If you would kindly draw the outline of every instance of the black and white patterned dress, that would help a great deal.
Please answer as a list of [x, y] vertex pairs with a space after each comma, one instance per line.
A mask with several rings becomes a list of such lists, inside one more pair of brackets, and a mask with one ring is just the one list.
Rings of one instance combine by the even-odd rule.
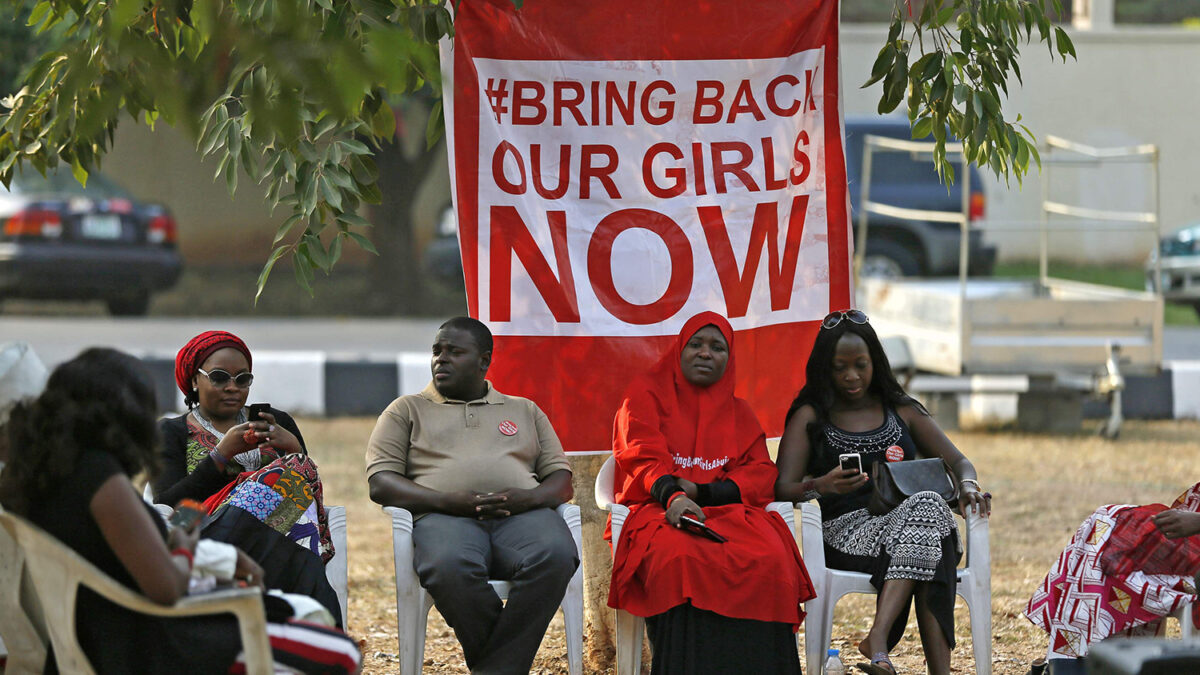
[[[957, 563], [961, 555], [954, 516], [942, 498], [932, 491], [915, 494], [887, 514], [874, 516], [865, 509], [873, 488], [869, 482], [850, 494], [820, 497], [826, 564], [832, 568], [872, 573], [872, 582], [877, 589], [888, 579], [907, 579], [930, 583], [929, 594], [931, 604], [950, 646], [954, 646], [953, 611]], [[888, 460], [889, 450], [894, 462], [917, 458], [917, 449], [907, 427], [896, 411], [885, 407], [883, 424], [868, 432], [850, 432], [827, 423], [822, 425], [816, 439], [808, 474], [817, 477], [824, 475], [837, 466], [840, 453], [860, 453], [864, 472], [870, 475], [873, 464]], [[906, 610], [889, 633], [889, 647], [898, 642], [907, 619]]]

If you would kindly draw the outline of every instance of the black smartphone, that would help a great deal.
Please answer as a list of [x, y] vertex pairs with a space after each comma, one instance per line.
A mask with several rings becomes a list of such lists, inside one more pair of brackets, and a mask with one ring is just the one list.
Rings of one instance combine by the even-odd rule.
[[266, 419], [261, 417], [261, 413], [265, 412], [270, 413], [270, 403], [253, 403], [249, 407], [248, 421], [255, 421], [264, 420]]
[[852, 470], [861, 473], [862, 471], [861, 455], [858, 453], [845, 453], [839, 455], [839, 465], [842, 470]]
[[728, 541], [725, 537], [721, 535], [708, 526], [701, 522], [690, 516], [685, 515], [680, 517], [680, 521], [684, 528], [694, 533], [720, 543]]
[[205, 515], [202, 504], [192, 499], [184, 499], [179, 502], [169, 520], [170, 525], [187, 530], [193, 529]]

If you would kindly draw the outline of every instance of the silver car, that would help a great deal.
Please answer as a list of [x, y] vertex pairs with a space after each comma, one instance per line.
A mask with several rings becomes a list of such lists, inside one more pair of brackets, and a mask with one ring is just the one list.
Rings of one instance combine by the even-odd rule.
[[[1146, 288], [1150, 291], [1160, 291], [1167, 301], [1191, 305], [1200, 316], [1200, 224], [1193, 224], [1185, 227], [1161, 239], [1158, 250], [1152, 252], [1146, 264]], [[1156, 260], [1161, 255], [1161, 279], [1155, 279], [1155, 270]]]

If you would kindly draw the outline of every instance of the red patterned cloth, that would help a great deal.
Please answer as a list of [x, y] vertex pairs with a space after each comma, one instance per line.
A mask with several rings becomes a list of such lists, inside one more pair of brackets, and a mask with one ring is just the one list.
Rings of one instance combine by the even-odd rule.
[[1169, 509], [1160, 503], [1123, 510], [1116, 515], [1113, 532], [1101, 555], [1101, 568], [1106, 575], [1127, 575], [1138, 569], [1149, 575], [1160, 575], [1167, 574], [1193, 576], [1200, 568], [1200, 535], [1171, 540], [1166, 538], [1153, 523], [1153, 516]]
[[[1137, 551], [1133, 566], [1119, 561], [1108, 551], [1129, 552], [1136, 541], [1154, 541], [1145, 530], [1149, 515], [1164, 509], [1160, 506], [1107, 505], [1098, 509], [1084, 521], [1028, 603], [1025, 614], [1029, 620], [1049, 634], [1051, 652], [1066, 657], [1084, 657], [1093, 643], [1114, 635], [1155, 635], [1163, 618], [1176, 610], [1183, 604], [1197, 600], [1193, 577], [1198, 568], [1191, 567], [1174, 574], [1155, 573], [1136, 567], [1138, 561], [1149, 563], [1156, 568], [1164, 563], [1174, 565], [1166, 551]], [[1200, 512], [1200, 486], [1199, 482], [1178, 498], [1170, 507]], [[1123, 573], [1107, 574], [1103, 561], [1107, 555], [1110, 567], [1127, 570]], [[1156, 548], [1173, 546], [1172, 542], [1159, 536]], [[1194, 620], [1200, 622], [1200, 606], [1193, 604]]]

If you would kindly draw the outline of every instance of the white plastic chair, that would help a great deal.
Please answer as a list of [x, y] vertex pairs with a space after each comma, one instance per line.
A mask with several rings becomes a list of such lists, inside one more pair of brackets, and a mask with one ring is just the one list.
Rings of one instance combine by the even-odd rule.
[[[817, 503], [802, 503], [802, 556], [816, 591], [816, 597], [806, 603], [805, 646], [807, 672], [819, 673], [830, 642], [834, 611], [837, 601], [848, 593], [876, 594], [869, 574], [825, 568], [821, 512]], [[970, 512], [967, 518], [966, 566], [958, 570], [956, 591], [966, 602], [969, 611], [976, 675], [992, 675], [990, 556], [988, 519]]]
[[[271, 673], [273, 666], [261, 593], [256, 589], [235, 589], [182, 598], [171, 607], [160, 606], [112, 579], [62, 543], [16, 515], [0, 511], [0, 527], [6, 535], [0, 537], [0, 560], [4, 560], [3, 579], [0, 583], [6, 614], [10, 608], [14, 587], [28, 596], [21, 605], [26, 627], [34, 629], [34, 634], [47, 635], [53, 647], [58, 668], [65, 673], [95, 674], [77, 641], [75, 621], [76, 598], [79, 586], [85, 586], [113, 603], [138, 613], [171, 618], [229, 613], [237, 618], [247, 672], [257, 675]], [[38, 639], [29, 644], [13, 642], [8, 667], [12, 673], [41, 672], [46, 654], [45, 643]], [[37, 563], [25, 565], [26, 559]]]
[[[645, 619], [620, 609], [614, 610], [616, 617], [616, 674], [621, 675], [638, 675], [641, 671], [641, 657]], [[614, 502], [615, 459], [610, 456], [605, 462], [598, 473], [594, 490], [595, 499], [598, 507], [609, 512], [611, 518], [612, 550], [614, 558], [618, 547], [621, 541], [620, 536], [624, 523], [629, 513], [628, 507]], [[793, 504], [784, 502], [772, 502], [767, 506], [767, 510], [777, 512], [782, 516], [790, 532], [794, 530]], [[808, 672], [819, 673], [820, 669], [814, 670]]]
[[[422, 671], [427, 619], [429, 611], [434, 603], [432, 598], [420, 584], [413, 562], [413, 517], [410, 511], [396, 507], [382, 507], [391, 518], [393, 527], [393, 550], [395, 567], [399, 659], [401, 675], [418, 675]], [[579, 506], [571, 504], [561, 504], [556, 510], [566, 522], [574, 540], [580, 564], [568, 584], [561, 606], [564, 616], [570, 675], [581, 675], [583, 655], [583, 621], [582, 530]], [[506, 601], [512, 584], [501, 580], [488, 580], [500, 599]]]
[[[348, 628], [348, 555], [345, 506], [326, 506], [325, 509], [331, 538], [335, 551], [335, 555], [326, 566], [326, 577], [336, 594], [340, 605], [342, 626]], [[151, 485], [147, 483], [143, 492], [143, 499], [158, 511], [165, 521], [171, 516], [173, 510], [168, 504], [155, 504]]]

